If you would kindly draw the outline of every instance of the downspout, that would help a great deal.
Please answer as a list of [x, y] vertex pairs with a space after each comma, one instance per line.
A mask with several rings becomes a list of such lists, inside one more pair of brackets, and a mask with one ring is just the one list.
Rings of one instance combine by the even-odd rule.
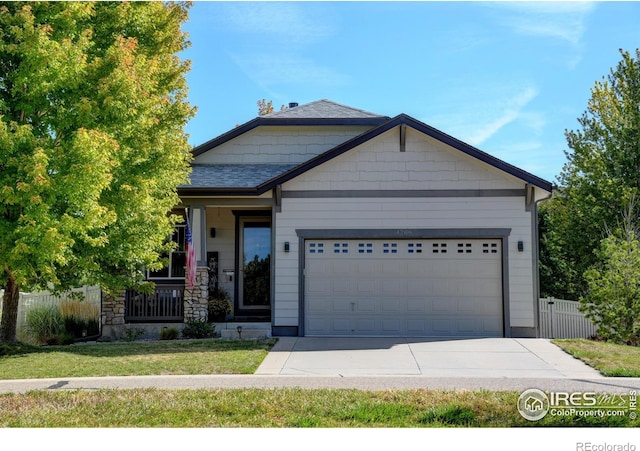
[[539, 265], [539, 232], [538, 209], [538, 203], [548, 200], [552, 197], [555, 186], [552, 186], [552, 190], [548, 196], [537, 200], [533, 200], [532, 205], [533, 239], [532, 242], [534, 247], [532, 254], [534, 262], [534, 266], [533, 270], [534, 274], [534, 305], [535, 311], [534, 320], [535, 334], [536, 338], [540, 338], [540, 288]]

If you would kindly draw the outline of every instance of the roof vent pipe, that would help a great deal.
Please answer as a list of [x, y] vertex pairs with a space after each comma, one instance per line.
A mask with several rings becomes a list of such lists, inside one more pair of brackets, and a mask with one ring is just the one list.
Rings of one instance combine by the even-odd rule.
[[290, 102], [289, 104], [289, 108], [294, 108], [298, 106], [299, 104], [296, 102]]

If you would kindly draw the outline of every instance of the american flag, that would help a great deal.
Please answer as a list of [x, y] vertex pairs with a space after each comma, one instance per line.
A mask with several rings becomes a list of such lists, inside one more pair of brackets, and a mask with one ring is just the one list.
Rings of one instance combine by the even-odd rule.
[[195, 284], [196, 274], [196, 262], [195, 249], [193, 245], [192, 235], [189, 222], [188, 215], [186, 221], [186, 240], [185, 244], [186, 256], [186, 284], [189, 289], [193, 288]]

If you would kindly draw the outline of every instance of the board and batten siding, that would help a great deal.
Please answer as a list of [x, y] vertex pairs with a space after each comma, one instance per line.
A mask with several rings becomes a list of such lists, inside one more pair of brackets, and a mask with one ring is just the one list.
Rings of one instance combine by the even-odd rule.
[[220, 145], [213, 149], [194, 158], [194, 164], [240, 164], [244, 163], [257, 164], [294, 164], [304, 162], [364, 132], [370, 128], [366, 126], [316, 127], [304, 127], [270, 126], [268, 127], [259, 127]]
[[[508, 250], [509, 323], [511, 327], [533, 328], [535, 324], [532, 225], [532, 212], [526, 210], [524, 194], [525, 182], [451, 148], [436, 140], [410, 129], [407, 133], [406, 152], [399, 152], [398, 129], [393, 129], [283, 184], [281, 210], [276, 213], [275, 247], [276, 248], [274, 326], [299, 326], [299, 251], [297, 229], [472, 229], [476, 228], [511, 229], [507, 242]], [[450, 197], [453, 190], [510, 190], [510, 195], [500, 196], [498, 191], [488, 196]], [[388, 190], [395, 192], [392, 196], [368, 197], [363, 191], [379, 192]], [[422, 191], [429, 191], [424, 197], [402, 196], [402, 191]], [[290, 253], [283, 252], [283, 242], [290, 242]], [[436, 191], [449, 191], [448, 197], [438, 197]], [[518, 251], [517, 241], [523, 241], [524, 251]], [[358, 191], [357, 196], [344, 195], [350, 191]], [[514, 195], [514, 190], [522, 190], [522, 196]], [[343, 193], [332, 197], [331, 191]], [[328, 191], [325, 198], [321, 191]]]

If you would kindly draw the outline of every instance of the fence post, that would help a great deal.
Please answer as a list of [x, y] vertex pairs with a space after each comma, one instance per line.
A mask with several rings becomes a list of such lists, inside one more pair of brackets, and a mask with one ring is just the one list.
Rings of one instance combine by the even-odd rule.
[[550, 331], [551, 339], [555, 338], [555, 323], [554, 319], [555, 311], [553, 307], [555, 305], [554, 298], [549, 296], [548, 301], [549, 311]]

